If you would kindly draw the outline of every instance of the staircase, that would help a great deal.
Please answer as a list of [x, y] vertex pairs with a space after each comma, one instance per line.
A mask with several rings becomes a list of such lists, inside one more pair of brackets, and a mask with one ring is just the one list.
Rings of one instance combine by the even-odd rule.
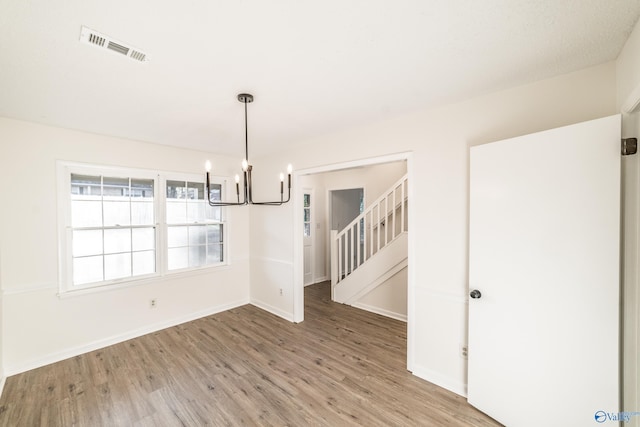
[[406, 174], [395, 183], [379, 198], [340, 232], [333, 230], [331, 234], [331, 287], [333, 300], [345, 304], [353, 304], [407, 266], [407, 193], [408, 180]]

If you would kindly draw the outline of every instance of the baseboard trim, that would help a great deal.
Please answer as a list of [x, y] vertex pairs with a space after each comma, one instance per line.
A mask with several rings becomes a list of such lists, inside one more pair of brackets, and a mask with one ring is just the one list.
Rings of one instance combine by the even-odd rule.
[[358, 302], [352, 304], [353, 307], [367, 311], [397, 320], [407, 323], [407, 315], [405, 314], [398, 313], [387, 310], [377, 307], [362, 303]]
[[2, 394], [6, 381], [7, 376], [2, 375], [0, 378], [0, 396], [1, 398]]
[[426, 368], [418, 366], [414, 363], [412, 374], [422, 379], [466, 398], [467, 396], [467, 385], [442, 374]]
[[282, 318], [290, 322], [294, 322], [293, 318], [293, 314], [273, 306], [265, 302], [260, 300], [252, 299], [249, 303], [255, 306], [270, 313]]
[[250, 303], [248, 299], [243, 299], [229, 303], [220, 305], [196, 312], [183, 316], [154, 324], [104, 339], [98, 340], [88, 344], [79, 346], [62, 351], [52, 353], [42, 357], [32, 359], [13, 366], [5, 366], [5, 377], [18, 374], [64, 360], [109, 346], [184, 323], [188, 322], [212, 315]]
[[325, 282], [331, 279], [325, 276], [322, 277], [316, 278], [311, 282], [303, 285], [303, 287], [311, 286], [317, 284]]

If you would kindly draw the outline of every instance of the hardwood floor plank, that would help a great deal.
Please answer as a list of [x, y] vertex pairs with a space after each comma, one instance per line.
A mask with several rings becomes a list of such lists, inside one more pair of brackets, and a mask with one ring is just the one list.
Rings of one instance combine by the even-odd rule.
[[473, 408], [461, 397], [420, 379], [406, 371], [406, 323], [332, 302], [328, 283], [305, 287], [305, 321], [299, 324], [290, 323], [256, 307], [247, 305], [160, 331], [8, 378], [0, 402], [0, 426], [246, 426], [470, 426], [491, 427], [500, 425]]

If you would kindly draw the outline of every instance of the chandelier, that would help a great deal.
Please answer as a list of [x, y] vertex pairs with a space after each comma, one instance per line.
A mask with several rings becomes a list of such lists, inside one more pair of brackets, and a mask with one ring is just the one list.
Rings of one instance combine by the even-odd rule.
[[256, 205], [279, 206], [290, 201], [292, 167], [290, 163], [287, 168], [288, 181], [287, 196], [286, 201], [284, 198], [284, 174], [280, 173], [280, 201], [261, 202], [253, 200], [252, 187], [252, 166], [249, 162], [248, 149], [247, 105], [249, 103], [253, 102], [253, 95], [242, 93], [237, 96], [237, 99], [244, 104], [245, 122], [245, 157], [242, 162], [243, 184], [243, 200], [240, 199], [240, 177], [237, 173], [235, 176], [237, 202], [228, 202], [215, 200], [211, 200], [210, 181], [211, 162], [207, 161], [205, 166], [206, 170], [206, 189], [207, 199], [210, 206], [227, 206]]

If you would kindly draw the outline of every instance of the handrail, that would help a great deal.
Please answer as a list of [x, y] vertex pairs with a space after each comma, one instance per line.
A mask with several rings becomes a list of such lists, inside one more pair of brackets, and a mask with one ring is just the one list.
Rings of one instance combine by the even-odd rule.
[[393, 184], [367, 208], [338, 233], [335, 229], [331, 235], [332, 285], [337, 284], [370, 258], [382, 248], [397, 238], [400, 233], [407, 231], [407, 222], [405, 218], [407, 211], [408, 193], [407, 189], [408, 181], [406, 174]]
[[[393, 184], [389, 187], [387, 191], [380, 196], [373, 202], [357, 217], [350, 223], [344, 227], [343, 231], [339, 232], [338, 235], [340, 235], [345, 230], [354, 225], [366, 214], [368, 210], [369, 210], [385, 198], [392, 190], [398, 187], [407, 180], [407, 174], [399, 179]], [[406, 198], [406, 192], [405, 194], [405, 200]]]

